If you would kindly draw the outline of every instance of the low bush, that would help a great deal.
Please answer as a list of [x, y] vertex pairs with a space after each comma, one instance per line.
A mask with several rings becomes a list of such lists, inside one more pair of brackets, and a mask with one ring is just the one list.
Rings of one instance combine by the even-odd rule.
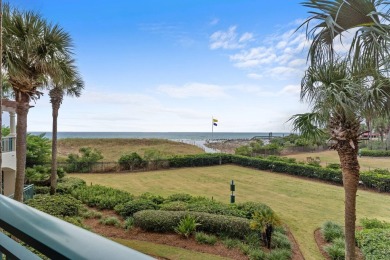
[[200, 225], [197, 230], [220, 235], [225, 235], [234, 238], [243, 238], [252, 232], [249, 227], [249, 220], [243, 218], [211, 214], [198, 212], [174, 211], [148, 210], [140, 211], [134, 214], [134, 225], [147, 231], [166, 232], [172, 232], [179, 223], [182, 218], [187, 215], [194, 217]]
[[151, 210], [157, 209], [160, 207], [159, 206], [153, 202], [145, 199], [138, 199], [136, 200], [135, 200], [120, 204], [116, 205], [114, 209], [117, 213], [123, 217], [129, 217], [133, 216], [133, 214], [139, 211], [144, 210], [153, 209]]
[[[26, 177], [26, 183], [30, 184], [34, 184], [36, 186], [49, 186], [50, 182], [51, 168], [47, 166], [37, 165], [32, 166], [34, 167], [26, 168], [25, 179]], [[60, 167], [57, 170], [57, 174], [60, 179], [64, 177], [65, 173], [64, 169]]]
[[99, 223], [103, 224], [104, 225], [119, 227], [121, 224], [118, 218], [116, 217], [108, 217], [100, 219]]
[[92, 168], [93, 165], [103, 158], [100, 151], [93, 149], [89, 147], [83, 147], [79, 149], [80, 156], [79, 154], [69, 154], [67, 159], [66, 160], [67, 164], [66, 171], [69, 172], [90, 172]]
[[180, 201], [174, 201], [166, 203], [160, 205], [160, 209], [162, 210], [169, 211], [185, 211], [187, 209], [188, 203]]
[[174, 168], [187, 167], [209, 166], [214, 165], [218, 165], [228, 163], [232, 162], [231, 161], [231, 156], [226, 154], [220, 154], [216, 153], [212, 154], [208, 154], [204, 154], [180, 156], [178, 156], [172, 157], [167, 159], [169, 163], [169, 166]]
[[341, 165], [338, 163], [330, 163], [326, 165], [327, 170], [328, 169], [339, 170], [341, 169]]
[[88, 219], [101, 219], [102, 217], [102, 213], [98, 211], [94, 210], [86, 210], [80, 213], [81, 218], [82, 217]]
[[335, 239], [334, 239], [332, 244], [324, 247], [324, 249], [329, 255], [332, 260], [341, 260], [345, 259], [345, 242], [343, 238], [337, 238]]
[[100, 209], [113, 209], [116, 205], [124, 203], [133, 200], [134, 196], [124, 191], [119, 190], [98, 185], [91, 186], [87, 186], [76, 189], [71, 192], [72, 196], [80, 200], [84, 203], [91, 207], [96, 207]]
[[35, 195], [34, 198], [27, 201], [26, 204], [37, 209], [57, 217], [72, 216], [79, 216], [79, 211], [81, 207], [81, 202], [78, 200], [68, 195], [55, 195], [51, 196], [47, 195]]
[[216, 236], [212, 235], [209, 235], [203, 232], [197, 232], [195, 235], [195, 239], [199, 244], [203, 244], [214, 245], [217, 241], [218, 240]]
[[266, 260], [267, 258], [267, 254], [265, 252], [258, 248], [251, 248], [251, 250], [249, 252], [249, 259], [254, 260]]
[[283, 249], [274, 249], [268, 254], [267, 255], [265, 259], [268, 260], [290, 260], [291, 258], [291, 250]]
[[152, 201], [154, 203], [158, 205], [163, 203], [165, 199], [162, 196], [153, 194], [148, 192], [142, 194], [138, 197], [141, 199]]
[[170, 202], [179, 201], [184, 202], [188, 202], [192, 200], [193, 198], [190, 194], [180, 193], [176, 194], [175, 194], [168, 196], [167, 201]]
[[35, 186], [34, 184], [34, 194], [49, 194], [50, 190], [50, 187], [44, 186]]
[[86, 185], [85, 181], [79, 178], [71, 177], [67, 177], [58, 180], [56, 192], [64, 194], [69, 194], [74, 190], [78, 188], [85, 187]]
[[288, 237], [287, 236], [283, 234], [278, 232], [274, 232], [272, 236], [271, 244], [271, 248], [275, 248], [286, 249], [291, 250], [291, 244]]
[[389, 157], [390, 155], [390, 150], [375, 150], [361, 149], [361, 156], [378, 157]]
[[342, 238], [344, 237], [344, 233], [343, 228], [339, 225], [333, 222], [329, 221], [327, 221], [322, 225], [321, 232], [327, 242], [331, 242], [338, 238]]
[[254, 202], [245, 202], [243, 203], [238, 203], [237, 205], [237, 209], [243, 212], [243, 213], [247, 219], [252, 219], [252, 217], [256, 211], [261, 211], [266, 208], [268, 208], [270, 207], [262, 203]]
[[228, 237], [225, 238], [221, 241], [228, 249], [232, 249], [239, 246], [241, 243], [241, 241], [240, 240]]
[[133, 153], [125, 154], [120, 157], [118, 161], [119, 164], [122, 170], [130, 170], [139, 169], [145, 166], [145, 162], [146, 163], [138, 153], [134, 152]]
[[390, 227], [390, 223], [385, 222], [377, 219], [373, 219], [363, 218], [360, 222], [364, 230], [365, 229], [372, 229], [376, 228], [383, 229], [389, 229]]
[[197, 226], [199, 226], [200, 225], [195, 217], [188, 215], [184, 216], [180, 221], [179, 224], [174, 229], [175, 232], [180, 235], [186, 238], [188, 238], [194, 233], [195, 233]]
[[372, 221], [368, 226], [371, 228], [360, 230], [362, 231], [357, 231], [356, 236], [356, 240], [359, 247], [367, 260], [382, 260], [389, 259], [390, 251], [390, 228], [385, 224], [385, 228], [373, 228], [377, 225], [380, 226], [384, 224]]
[[127, 230], [131, 229], [132, 227], [133, 229], [134, 223], [134, 219], [133, 217], [130, 217], [126, 218], [126, 219], [124, 223], [124, 228]]

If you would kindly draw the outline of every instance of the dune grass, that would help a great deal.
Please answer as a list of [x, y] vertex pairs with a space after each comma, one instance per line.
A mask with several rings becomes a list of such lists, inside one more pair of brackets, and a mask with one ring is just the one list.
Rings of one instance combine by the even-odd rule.
[[95, 148], [102, 152], [104, 159], [101, 161], [110, 162], [117, 162], [121, 155], [127, 153], [136, 152], [142, 156], [146, 150], [154, 149], [160, 151], [165, 156], [205, 153], [202, 149], [196, 146], [188, 144], [162, 139], [132, 139], [110, 138], [103, 138], [99, 139], [95, 138], [69, 138], [67, 139], [62, 139], [58, 140], [58, 154], [61, 160], [65, 160], [70, 153], [77, 153], [81, 147], [88, 147]]
[[[194, 195], [204, 196], [228, 203], [230, 198], [229, 183], [233, 178], [236, 184], [236, 202], [253, 201], [262, 202], [272, 207], [289, 227], [297, 240], [306, 259], [322, 259], [313, 237], [314, 230], [324, 222], [328, 220], [343, 224], [344, 208], [344, 191], [342, 187], [302, 179], [286, 175], [230, 165], [210, 167], [186, 168], [149, 172], [112, 174], [72, 174], [72, 176], [83, 178], [88, 183], [99, 184], [125, 190], [136, 195], [149, 192], [166, 196], [176, 193], [188, 193]], [[365, 217], [372, 218], [377, 218], [381, 220], [390, 221], [390, 207], [388, 207], [390, 196], [369, 191], [358, 190], [357, 211], [358, 220]]]
[[172, 246], [162, 245], [144, 241], [131, 240], [119, 239], [113, 239], [114, 241], [123, 245], [144, 253], [147, 254], [160, 257], [164, 259], [168, 259], [177, 260], [181, 259], [204, 260], [217, 260], [230, 259], [226, 258], [220, 256], [188, 250]]
[[[291, 155], [287, 155], [286, 157], [296, 158], [298, 162], [299, 161], [305, 161], [306, 163], [306, 158], [309, 157], [315, 158], [316, 157], [320, 157], [322, 167], [323, 166], [325, 166], [330, 163], [340, 163], [338, 155], [336, 151], [330, 150], [328, 151], [308, 153], [302, 153]], [[376, 168], [389, 169], [390, 171], [390, 161], [388, 157], [367, 157], [363, 156], [363, 157], [358, 158], [360, 166], [363, 171]]]

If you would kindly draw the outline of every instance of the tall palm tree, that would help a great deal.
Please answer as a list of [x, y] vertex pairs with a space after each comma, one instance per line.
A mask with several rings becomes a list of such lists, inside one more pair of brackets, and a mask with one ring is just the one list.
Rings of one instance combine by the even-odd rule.
[[[355, 232], [356, 210], [356, 195], [359, 181], [358, 142], [360, 134], [360, 123], [364, 114], [367, 109], [375, 108], [383, 113], [388, 113], [387, 104], [389, 97], [385, 90], [387, 86], [383, 85], [381, 81], [377, 81], [360, 73], [353, 74], [350, 64], [346, 61], [334, 60], [318, 65], [316, 64], [309, 66], [303, 79], [301, 85], [301, 100], [309, 102], [311, 109], [310, 113], [296, 115], [291, 118], [293, 125], [294, 131], [299, 131], [304, 137], [312, 139], [317, 139], [327, 131], [330, 135], [330, 147], [338, 152], [342, 170], [343, 182], [345, 193], [345, 224], [346, 246], [346, 259], [355, 259]], [[363, 99], [368, 102], [362, 102]]]
[[77, 68], [73, 65], [74, 61], [70, 60], [71, 61], [64, 61], [63, 65], [63, 73], [60, 78], [53, 79], [53, 85], [49, 92], [50, 100], [52, 107], [52, 115], [53, 119], [52, 128], [52, 152], [51, 173], [50, 184], [51, 182], [50, 190], [50, 194], [53, 195], [56, 193], [57, 181], [57, 126], [58, 112], [63, 100], [64, 95], [78, 97], [81, 95], [81, 92], [84, 87], [84, 83], [77, 71]]
[[30, 106], [30, 101], [35, 100], [42, 94], [39, 89], [45, 85], [48, 77], [56, 78], [60, 61], [71, 55], [71, 41], [69, 35], [56, 25], [49, 24], [39, 15], [33, 12], [22, 12], [18, 10], [6, 7], [3, 13], [3, 40], [4, 44], [3, 53], [3, 61], [8, 74], [9, 81], [15, 94], [15, 100], [17, 104], [16, 112], [17, 116], [16, 165], [15, 200], [22, 201], [25, 172], [26, 154], [27, 117]]
[[[390, 51], [389, 45], [390, 35], [390, 13], [387, 1], [381, 0], [306, 0], [303, 5], [312, 9], [309, 18], [300, 26], [306, 26], [307, 37], [312, 41], [308, 54], [308, 60], [312, 63], [303, 80], [301, 98], [308, 97], [313, 106], [313, 113], [294, 117], [293, 121], [296, 129], [308, 127], [310, 131], [319, 134], [317, 126], [309, 123], [327, 122], [328, 128], [332, 130], [332, 137], [335, 141], [333, 147], [338, 151], [343, 171], [343, 181], [345, 192], [345, 222], [346, 244], [346, 259], [355, 259], [355, 249], [354, 245], [356, 212], [356, 192], [359, 174], [359, 166], [357, 160], [357, 133], [358, 125], [362, 116], [372, 115], [374, 110], [379, 107], [382, 113], [387, 113], [389, 108], [387, 94], [390, 93], [388, 86], [389, 63]], [[314, 70], [331, 73], [328, 77], [328, 81], [338, 79], [336, 85], [342, 87], [335, 92], [340, 94], [340, 98], [322, 88], [313, 87], [309, 88], [310, 84], [306, 85], [308, 75], [320, 75]], [[344, 35], [348, 32], [354, 32], [353, 38], [348, 51], [344, 53], [339, 51], [335, 48], [335, 43], [342, 42]], [[339, 65], [331, 65], [344, 57], [347, 65], [343, 65], [348, 71], [346, 78], [348, 83], [340, 84], [345, 81], [334, 76], [342, 72], [334, 73], [339, 70]], [[325, 105], [321, 97], [328, 96], [336, 102], [334, 107]], [[328, 90], [335, 89], [324, 81], [322, 86], [329, 85]], [[354, 91], [361, 95], [357, 101], [355, 98]], [[328, 120], [321, 120], [324, 115]], [[324, 110], [326, 113], [317, 113]], [[325, 114], [329, 111], [329, 117]], [[318, 91], [317, 95], [313, 91]]]

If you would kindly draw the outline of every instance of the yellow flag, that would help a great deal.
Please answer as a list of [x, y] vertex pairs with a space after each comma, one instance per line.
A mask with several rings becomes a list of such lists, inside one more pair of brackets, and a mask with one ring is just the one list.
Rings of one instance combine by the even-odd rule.
[[213, 118], [212, 121], [214, 122], [218, 122], [218, 120]]

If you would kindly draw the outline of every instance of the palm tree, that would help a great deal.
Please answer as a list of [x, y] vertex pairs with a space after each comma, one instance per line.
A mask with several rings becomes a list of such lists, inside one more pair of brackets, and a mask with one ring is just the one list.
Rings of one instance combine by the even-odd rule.
[[63, 100], [64, 95], [78, 97], [81, 95], [81, 92], [84, 87], [84, 83], [78, 73], [76, 68], [73, 64], [73, 60], [63, 62], [63, 73], [59, 79], [54, 79], [53, 83], [53, 87], [49, 90], [50, 101], [52, 105], [52, 115], [53, 119], [52, 130], [52, 154], [50, 186], [50, 194], [53, 195], [55, 194], [57, 185], [57, 126], [58, 112]]
[[[306, 26], [307, 38], [312, 40], [308, 54], [308, 60], [312, 63], [302, 82], [301, 98], [307, 98], [313, 106], [312, 113], [292, 117], [295, 129], [301, 129], [303, 134], [314, 133], [314, 136], [320, 134], [318, 125], [327, 125], [331, 132], [334, 143], [332, 147], [338, 151], [343, 172], [343, 181], [345, 192], [345, 222], [346, 244], [346, 260], [355, 259], [355, 249], [354, 244], [356, 211], [356, 195], [359, 173], [359, 165], [357, 161], [358, 127], [362, 116], [372, 115], [374, 110], [378, 110], [382, 113], [388, 113], [388, 97], [386, 93], [390, 93], [388, 86], [389, 59], [390, 21], [388, 3], [383, 0], [310, 0], [303, 2], [304, 6], [311, 8], [310, 17], [300, 26]], [[338, 40], [342, 43], [343, 35], [355, 31], [348, 51], [344, 53], [339, 51], [334, 47]], [[345, 69], [347, 74], [342, 75], [340, 68]], [[308, 78], [316, 79], [323, 83], [317, 83]], [[341, 57], [345, 57], [344, 62], [339, 62]], [[360, 95], [357, 100], [356, 93]], [[314, 21], [314, 26], [310, 27]]]
[[[345, 224], [346, 246], [346, 259], [355, 259], [355, 232], [356, 210], [356, 196], [359, 179], [358, 144], [360, 134], [360, 123], [364, 114], [367, 109], [375, 108], [383, 113], [388, 113], [387, 104], [389, 97], [384, 90], [385, 86], [377, 81], [360, 73], [354, 75], [350, 65], [347, 61], [333, 60], [335, 61], [319, 64], [311, 65], [307, 70], [301, 84], [301, 100], [310, 102], [311, 108], [311, 112], [304, 114], [295, 115], [291, 118], [293, 125], [293, 130], [298, 131], [305, 137], [311, 139], [317, 139], [324, 134], [324, 128], [330, 135], [330, 147], [338, 152], [342, 170], [343, 184], [345, 192]], [[365, 100], [368, 102], [361, 102]]]
[[59, 70], [59, 61], [68, 58], [71, 54], [71, 41], [69, 35], [56, 25], [49, 24], [39, 15], [33, 12], [23, 12], [7, 7], [4, 8], [3, 17], [3, 40], [4, 44], [3, 53], [3, 60], [8, 76], [10, 85], [12, 86], [17, 104], [16, 112], [17, 116], [16, 165], [15, 200], [23, 201], [23, 190], [25, 173], [26, 151], [27, 116], [30, 108], [30, 101], [38, 99], [42, 93], [38, 90], [45, 85], [48, 77], [55, 78]]

